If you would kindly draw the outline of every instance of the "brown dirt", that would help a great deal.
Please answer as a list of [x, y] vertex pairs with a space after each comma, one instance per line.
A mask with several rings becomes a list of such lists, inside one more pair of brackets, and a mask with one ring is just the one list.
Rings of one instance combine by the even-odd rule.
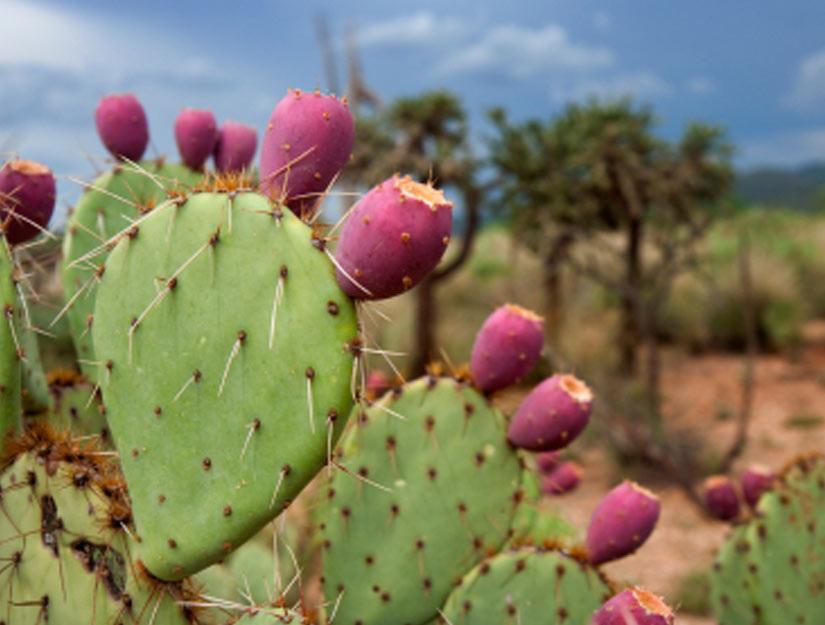
[[[752, 417], [746, 449], [734, 465], [732, 476], [738, 477], [745, 465], [757, 463], [778, 470], [796, 454], [825, 448], [825, 322], [816, 322], [806, 327], [805, 342], [793, 359], [780, 355], [763, 355], [756, 360]], [[603, 568], [616, 581], [638, 584], [665, 597], [670, 604], [676, 601], [680, 580], [692, 573], [710, 570], [715, 552], [728, 532], [728, 525], [705, 516], [677, 486], [652, 485], [662, 502], [662, 513], [656, 529], [646, 544], [635, 554]], [[668, 354], [663, 371], [665, 412], [668, 428], [689, 428], [702, 444], [722, 455], [733, 439], [741, 402], [743, 359], [742, 355], [718, 354], [691, 356]], [[585, 528], [591, 513], [601, 498], [620, 478], [621, 474], [600, 445], [581, 450], [580, 463], [584, 468], [584, 480], [575, 492], [553, 500], [549, 503], [578, 528]], [[681, 614], [677, 612], [679, 625], [715, 625], [715, 618]]]

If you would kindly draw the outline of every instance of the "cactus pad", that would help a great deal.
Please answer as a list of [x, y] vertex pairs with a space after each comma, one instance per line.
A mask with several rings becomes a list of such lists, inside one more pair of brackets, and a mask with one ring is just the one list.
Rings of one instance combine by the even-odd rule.
[[119, 165], [111, 172], [99, 176], [83, 194], [69, 217], [63, 242], [62, 279], [66, 301], [70, 303], [67, 313], [81, 368], [85, 375], [94, 381], [98, 377], [98, 367], [93, 364], [95, 360], [90, 327], [93, 316], [97, 285], [97, 276], [106, 260], [107, 253], [96, 254], [84, 261], [79, 261], [112, 237], [130, 226], [131, 220], [136, 219], [140, 212], [147, 210], [166, 198], [167, 191], [186, 184], [193, 185], [201, 181], [202, 175], [181, 165], [165, 164], [159, 160], [139, 164], [144, 172], [129, 164]]
[[[116, 469], [90, 449], [56, 435], [49, 428], [39, 427], [9, 443], [17, 451], [0, 477], [0, 565], [0, 622], [17, 625], [43, 625], [47, 623], [83, 623], [87, 625], [110, 625], [114, 623], [192, 625], [200, 622], [195, 612], [179, 606], [177, 602], [195, 599], [194, 591], [186, 584], [162, 584], [150, 578], [132, 556], [133, 540], [125, 529], [130, 525], [128, 503]], [[29, 448], [21, 453], [20, 446]]]
[[453, 379], [423, 378], [388, 393], [361, 416], [335, 454], [343, 469], [336, 469], [319, 517], [324, 539], [324, 582], [326, 599], [333, 602], [342, 596], [334, 624], [350, 625], [385, 622], [422, 623], [432, 619], [454, 585], [456, 578], [488, 554], [497, 551], [507, 538], [516, 505], [521, 498], [519, 459], [506, 441], [504, 419], [477, 391]]
[[825, 622], [825, 525], [825, 456], [816, 455], [802, 458], [790, 465], [775, 483], [777, 489], [763, 494], [757, 506], [757, 516], [748, 523], [737, 526], [719, 551], [711, 576], [711, 601], [721, 625], [777, 625], [789, 623], [813, 624]]
[[443, 609], [443, 619], [438, 622], [456, 625], [513, 625], [535, 623], [551, 625], [584, 624], [612, 593], [608, 583], [595, 569], [558, 550], [524, 549], [501, 553], [482, 562], [466, 575], [449, 597]]
[[20, 429], [21, 421], [21, 389], [22, 371], [20, 359], [20, 348], [17, 315], [18, 303], [16, 289], [13, 279], [13, 265], [4, 240], [0, 235], [0, 309], [4, 315], [0, 322], [0, 450], [2, 446], [2, 438], [8, 431]]
[[124, 238], [109, 256], [99, 289], [93, 333], [98, 358], [107, 364], [102, 386], [107, 417], [129, 487], [138, 531], [142, 538], [139, 552], [147, 568], [160, 579], [177, 580], [222, 558], [280, 512], [326, 462], [328, 443], [341, 431], [352, 404], [353, 348], [358, 338], [353, 304], [336, 285], [333, 266], [309, 228], [288, 211], [282, 212], [265, 197], [251, 193], [200, 193], [156, 207], [142, 222], [134, 236]]

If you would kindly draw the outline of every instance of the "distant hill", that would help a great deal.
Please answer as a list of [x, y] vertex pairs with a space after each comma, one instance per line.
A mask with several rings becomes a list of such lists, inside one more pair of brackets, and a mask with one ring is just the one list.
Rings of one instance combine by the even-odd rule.
[[762, 168], [737, 173], [736, 190], [739, 197], [746, 203], [784, 207], [807, 212], [825, 207], [825, 163], [810, 163], [794, 169]]

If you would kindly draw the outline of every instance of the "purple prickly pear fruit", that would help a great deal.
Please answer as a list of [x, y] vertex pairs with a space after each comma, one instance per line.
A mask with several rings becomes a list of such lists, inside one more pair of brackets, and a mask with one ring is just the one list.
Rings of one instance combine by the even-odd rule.
[[295, 90], [290, 92], [276, 106], [271, 115], [262, 140], [259, 173], [264, 193], [277, 200], [282, 200], [299, 216], [311, 215], [320, 195], [325, 191], [347, 163], [352, 152], [355, 130], [353, 117], [347, 106], [346, 100], [324, 95], [317, 91], [311, 94]]
[[489, 392], [504, 388], [516, 382], [530, 371], [538, 359], [543, 343], [543, 318], [519, 306], [508, 304], [493, 312], [483, 324], [476, 337], [471, 356], [471, 372], [476, 384], [484, 391]]
[[32, 238], [45, 229], [52, 215], [56, 199], [56, 184], [51, 171], [43, 165], [29, 160], [15, 159], [4, 164], [0, 170], [0, 227], [9, 243], [15, 245]]
[[767, 467], [760, 465], [751, 465], [744, 470], [741, 476], [741, 486], [744, 499], [751, 508], [755, 508], [761, 495], [771, 488], [775, 476]]
[[569, 374], [562, 375], [556, 374], [540, 383], [521, 403], [509, 427], [508, 438], [516, 446], [533, 451], [548, 451], [560, 449], [571, 443], [588, 424], [592, 406], [593, 395], [588, 387], [574, 376]]
[[708, 510], [714, 517], [724, 521], [729, 521], [739, 517], [740, 507], [739, 497], [734, 483], [725, 475], [717, 475], [706, 478], [703, 485], [704, 500]]
[[591, 518], [587, 533], [586, 544], [587, 559], [596, 565], [623, 557], [636, 551], [652, 533], [660, 514], [660, 503], [656, 495], [635, 483], [626, 480], [608, 493], [597, 506]]
[[143, 107], [134, 95], [130, 94], [104, 96], [100, 101], [95, 111], [95, 119], [97, 131], [104, 145], [111, 154], [117, 158], [138, 161], [142, 158], [149, 140], [148, 123]]
[[570, 492], [579, 484], [582, 471], [581, 467], [577, 463], [570, 461], [566, 461], [557, 466], [554, 470], [543, 478], [542, 483], [542, 491], [549, 495], [561, 495]]
[[223, 173], [248, 169], [252, 162], [257, 148], [257, 131], [251, 126], [232, 121], [226, 121], [221, 126], [219, 130], [213, 153], [216, 171]]
[[595, 613], [589, 625], [674, 625], [674, 616], [672, 610], [656, 595], [644, 589], [635, 587], [626, 589], [609, 600]]
[[174, 133], [176, 141], [183, 163], [193, 170], [201, 170], [204, 164], [213, 151], [218, 137], [216, 120], [212, 112], [208, 110], [183, 109], [174, 121]]
[[540, 452], [536, 456], [536, 464], [539, 475], [549, 475], [552, 471], [558, 467], [561, 462], [561, 458], [559, 452], [556, 451]]
[[384, 373], [380, 371], [371, 371], [367, 377], [366, 384], [366, 390], [369, 397], [376, 398], [380, 396], [390, 388], [390, 381]]
[[445, 199], [443, 193], [429, 185], [415, 182], [408, 176], [402, 177], [394, 176], [373, 188], [353, 207], [342, 229], [336, 251], [338, 283], [345, 292], [355, 299], [380, 299], [395, 296], [415, 286], [438, 264], [450, 240], [453, 203]]

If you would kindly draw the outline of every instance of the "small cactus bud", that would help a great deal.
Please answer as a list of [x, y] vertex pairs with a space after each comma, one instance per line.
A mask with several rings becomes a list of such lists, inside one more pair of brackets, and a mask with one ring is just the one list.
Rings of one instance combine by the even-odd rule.
[[571, 461], [567, 461], [560, 464], [550, 473], [543, 478], [542, 483], [542, 491], [549, 495], [561, 495], [570, 492], [579, 484], [582, 471], [581, 467], [576, 463]]
[[508, 438], [516, 446], [533, 451], [547, 451], [561, 449], [571, 443], [588, 424], [591, 411], [593, 395], [587, 386], [573, 375], [554, 375], [541, 383], [522, 401], [509, 427]]
[[175, 138], [182, 160], [190, 169], [197, 170], [202, 169], [204, 164], [213, 151], [218, 137], [217, 125], [213, 113], [207, 110], [183, 109], [174, 122], [174, 130]]
[[538, 473], [542, 475], [548, 475], [561, 464], [561, 458], [558, 451], [549, 451], [547, 452], [543, 452], [536, 454], [536, 464]]
[[738, 494], [735, 486], [731, 480], [725, 475], [715, 475], [707, 478], [703, 485], [704, 499], [709, 512], [715, 517], [724, 521], [730, 521], [739, 517], [740, 505]]
[[509, 304], [499, 308], [488, 317], [477, 334], [471, 356], [471, 372], [477, 386], [483, 390], [489, 392], [504, 388], [516, 382], [523, 377], [532, 369], [539, 357], [543, 343], [543, 319], [534, 313], [519, 306]]
[[637, 550], [651, 534], [659, 517], [661, 503], [653, 493], [633, 482], [626, 480], [608, 493], [597, 506], [591, 518], [586, 539], [587, 558], [593, 564], [599, 564], [626, 556]]
[[775, 476], [768, 468], [761, 465], [751, 465], [744, 470], [741, 476], [741, 486], [744, 499], [751, 508], [755, 508], [756, 504], [763, 493], [771, 488]]
[[109, 152], [118, 159], [127, 159], [133, 161], [138, 161], [142, 158], [149, 140], [148, 123], [143, 107], [134, 95], [130, 94], [104, 96], [100, 101], [95, 111], [95, 120], [97, 131], [102, 142]]
[[257, 148], [257, 132], [253, 127], [233, 121], [226, 121], [220, 127], [213, 154], [216, 171], [223, 173], [248, 169], [252, 162]]
[[370, 398], [375, 398], [379, 397], [390, 388], [390, 381], [384, 373], [376, 370], [369, 373], [366, 383], [366, 390]]

